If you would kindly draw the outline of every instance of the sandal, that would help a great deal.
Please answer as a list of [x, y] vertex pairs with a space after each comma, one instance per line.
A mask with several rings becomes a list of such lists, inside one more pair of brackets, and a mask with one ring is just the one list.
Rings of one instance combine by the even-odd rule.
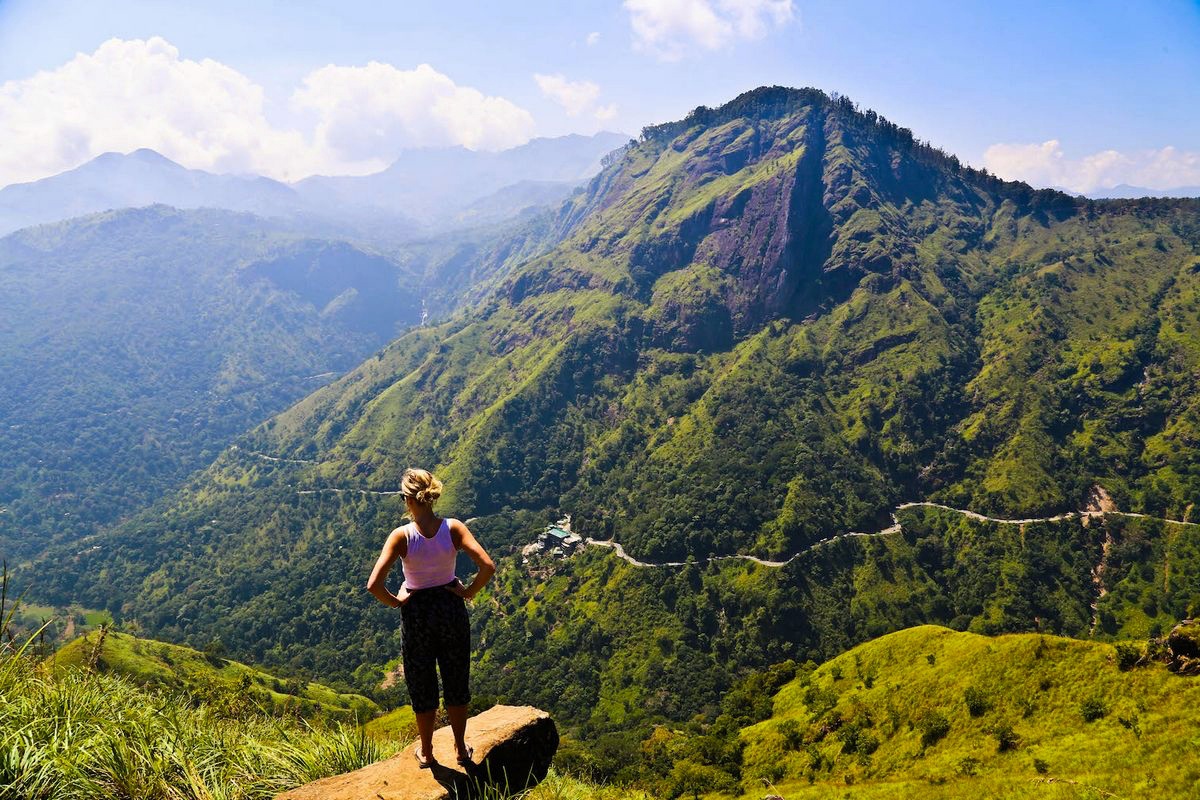
[[456, 762], [461, 766], [467, 767], [468, 766], [474, 766], [473, 757], [474, 753], [474, 749], [471, 745], [466, 745], [466, 755], [459, 755]]
[[429, 769], [436, 761], [433, 757], [423, 758], [419, 743], [414, 750], [414, 754], [420, 769]]

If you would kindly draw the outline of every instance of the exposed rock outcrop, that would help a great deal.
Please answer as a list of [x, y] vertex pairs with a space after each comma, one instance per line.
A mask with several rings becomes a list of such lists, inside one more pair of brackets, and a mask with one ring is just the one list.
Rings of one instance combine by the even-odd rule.
[[456, 763], [452, 736], [448, 727], [434, 733], [433, 750], [436, 762], [430, 769], [420, 769], [415, 757], [415, 743], [391, 758], [352, 772], [326, 778], [279, 795], [275, 800], [433, 800], [473, 798], [481, 795], [485, 787], [507, 786], [514, 793], [538, 782], [545, 776], [557, 748], [559, 739], [556, 726], [547, 713], [533, 707], [496, 706], [468, 720], [466, 741], [474, 748], [474, 766], [463, 768]]
[[1172, 629], [1167, 637], [1167, 643], [1170, 653], [1170, 660], [1167, 668], [1180, 675], [1195, 675], [1200, 674], [1200, 624], [1193, 620], [1184, 620]]

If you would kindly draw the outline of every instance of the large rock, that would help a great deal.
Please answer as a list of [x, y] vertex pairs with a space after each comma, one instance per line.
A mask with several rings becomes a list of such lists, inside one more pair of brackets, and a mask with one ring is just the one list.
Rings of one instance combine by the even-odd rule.
[[275, 800], [442, 800], [447, 797], [458, 800], [480, 796], [485, 786], [507, 786], [514, 793], [538, 782], [545, 777], [559, 742], [556, 726], [547, 713], [533, 707], [496, 706], [468, 720], [466, 740], [474, 749], [474, 767], [464, 768], [457, 764], [450, 728], [437, 729], [433, 738], [433, 751], [437, 762], [431, 769], [420, 769], [415, 757], [416, 742], [391, 758], [352, 772], [323, 779], [279, 795]]
[[1167, 643], [1171, 658], [1167, 668], [1181, 675], [1200, 675], [1200, 624], [1193, 620], [1188, 619], [1175, 626], [1167, 636]]

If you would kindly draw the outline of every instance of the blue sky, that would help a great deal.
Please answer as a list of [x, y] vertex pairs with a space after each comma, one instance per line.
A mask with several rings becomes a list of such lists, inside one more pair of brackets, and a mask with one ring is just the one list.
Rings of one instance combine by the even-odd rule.
[[807, 85], [843, 93], [964, 159], [1008, 176], [1084, 190], [1123, 181], [1157, 188], [1200, 184], [1200, 2], [1085, 3], [865, 2], [809, 3], [793, 0], [585, 0], [578, 2], [224, 2], [191, 3], [57, 0], [0, 0], [0, 133], [8, 155], [0, 154], [0, 185], [62, 171], [104, 151], [150, 146], [189, 166], [222, 171], [259, 172], [290, 180], [312, 172], [368, 172], [382, 167], [404, 147], [459, 144], [489, 150], [517, 144], [531, 136], [609, 130], [635, 133], [644, 125], [680, 117], [698, 104], [715, 105], [759, 84]]

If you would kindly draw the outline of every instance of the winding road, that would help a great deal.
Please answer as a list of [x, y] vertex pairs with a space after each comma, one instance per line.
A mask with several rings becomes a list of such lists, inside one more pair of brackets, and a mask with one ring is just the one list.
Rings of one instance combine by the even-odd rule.
[[[1045, 517], [1023, 518], [998, 518], [929, 501], [915, 501], [898, 504], [891, 513], [892, 525], [877, 532], [849, 532], [828, 537], [812, 544], [782, 561], [770, 560], [747, 554], [716, 555], [700, 559], [695, 563], [734, 559], [747, 560], [766, 567], [781, 568], [798, 558], [820, 547], [846, 538], [887, 536], [901, 532], [902, 526], [896, 515], [899, 511], [920, 507], [934, 508], [958, 514], [974, 520], [1007, 525], [1021, 525], [1046, 522], [1059, 522], [1077, 518], [1092, 518], [1110, 516], [1152, 520], [1183, 526], [1200, 527], [1200, 523], [1169, 519], [1138, 513], [1113, 510], [1092, 510], [1067, 512]], [[644, 562], [627, 554], [620, 542], [585, 537], [583, 541], [586, 545], [611, 549], [617, 556], [633, 566], [645, 568], [678, 567], [685, 566], [687, 562]], [[319, 488], [296, 491], [301, 495], [311, 495], [325, 492], [388, 496], [401, 494], [399, 491], [387, 491], [352, 488]], [[312, 464], [316, 461], [278, 457], [255, 451], [240, 450], [249, 455], [272, 462]], [[230, 449], [239, 450], [237, 444]]]
[[246, 450], [242, 449], [237, 445], [231, 445], [230, 450], [237, 451], [268, 461], [279, 463], [313, 464], [317, 462], [312, 460], [296, 459], [272, 456], [256, 451]]
[[[706, 563], [719, 560], [736, 559], [748, 560], [766, 567], [779, 568], [820, 547], [844, 539], [855, 537], [874, 537], [892, 535], [902, 531], [902, 526], [895, 514], [903, 510], [918, 507], [934, 508], [959, 514], [975, 520], [1010, 525], [1020, 525], [1043, 522], [1058, 522], [1076, 518], [1087, 518], [1113, 516], [1147, 519], [1185, 526], [1200, 527], [1200, 523], [1166, 519], [1138, 513], [1115, 511], [1090, 511], [1068, 512], [1046, 517], [1016, 519], [991, 517], [971, 511], [926, 501], [900, 503], [891, 514], [893, 525], [873, 533], [853, 532], [831, 536], [816, 542], [782, 561], [773, 561], [746, 554], [721, 555], [698, 559], [696, 563]], [[612, 549], [617, 556], [634, 566], [647, 568], [684, 566], [686, 562], [647, 562], [638, 560], [627, 554], [621, 544], [612, 540], [599, 540], [588, 537], [583, 540], [586, 545]]]

